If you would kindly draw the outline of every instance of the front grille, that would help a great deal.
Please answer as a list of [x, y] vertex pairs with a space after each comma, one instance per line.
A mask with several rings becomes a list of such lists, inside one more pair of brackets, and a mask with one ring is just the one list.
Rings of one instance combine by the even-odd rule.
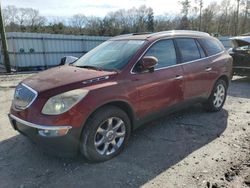
[[24, 84], [19, 84], [16, 88], [14, 96], [14, 101], [13, 101], [15, 109], [23, 110], [29, 107], [33, 102], [36, 98], [37, 96], [37, 92], [31, 88], [27, 86]]

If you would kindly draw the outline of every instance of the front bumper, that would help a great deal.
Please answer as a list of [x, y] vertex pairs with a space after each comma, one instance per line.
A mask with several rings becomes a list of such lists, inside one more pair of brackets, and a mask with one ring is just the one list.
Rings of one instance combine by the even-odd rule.
[[[28, 122], [15, 116], [11, 114], [9, 114], [9, 119], [11, 124], [13, 128], [22, 134], [28, 137], [29, 138], [44, 149], [50, 153], [52, 153], [61, 156], [71, 156], [77, 154], [79, 149], [79, 143], [81, 132], [80, 128], [73, 128], [70, 126], [55, 126], [39, 125], [34, 123]], [[49, 136], [43, 135], [38, 131], [44, 130], [53, 131], [57, 131], [64, 130], [66, 129], [67, 130], [66, 134], [62, 136]]]

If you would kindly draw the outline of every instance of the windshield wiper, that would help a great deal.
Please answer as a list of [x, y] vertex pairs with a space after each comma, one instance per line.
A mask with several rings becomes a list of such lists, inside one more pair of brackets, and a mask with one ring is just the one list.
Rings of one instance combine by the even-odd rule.
[[104, 71], [109, 71], [110, 73], [110, 71], [118, 73], [121, 72], [117, 69], [113, 68], [114, 69], [104, 69]]
[[89, 69], [98, 70], [99, 71], [103, 71], [103, 69], [99, 67], [92, 66], [88, 65], [83, 65], [85, 66], [76, 66], [76, 67]]

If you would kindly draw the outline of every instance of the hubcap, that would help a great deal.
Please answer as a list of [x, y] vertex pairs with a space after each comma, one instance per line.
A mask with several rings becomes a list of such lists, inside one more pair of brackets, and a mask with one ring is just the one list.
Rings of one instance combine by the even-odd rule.
[[214, 93], [214, 98], [213, 103], [216, 108], [218, 108], [223, 104], [225, 96], [225, 87], [221, 84], [219, 84], [219, 86], [218, 84]]
[[94, 140], [95, 147], [97, 152], [102, 155], [108, 155], [112, 154], [118, 150], [120, 148], [124, 141], [126, 132], [125, 124], [123, 120], [117, 117], [110, 117], [102, 123], [99, 126], [96, 132]]

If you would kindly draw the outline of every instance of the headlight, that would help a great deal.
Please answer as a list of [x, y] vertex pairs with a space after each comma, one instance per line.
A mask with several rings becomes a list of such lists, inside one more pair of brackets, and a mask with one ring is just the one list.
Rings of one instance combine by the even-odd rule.
[[88, 91], [88, 90], [81, 89], [77, 89], [75, 90], [69, 91], [52, 97], [47, 101], [42, 110], [43, 115], [44, 114], [51, 115], [56, 115], [61, 114], [67, 111], [71, 108], [87, 95]]

